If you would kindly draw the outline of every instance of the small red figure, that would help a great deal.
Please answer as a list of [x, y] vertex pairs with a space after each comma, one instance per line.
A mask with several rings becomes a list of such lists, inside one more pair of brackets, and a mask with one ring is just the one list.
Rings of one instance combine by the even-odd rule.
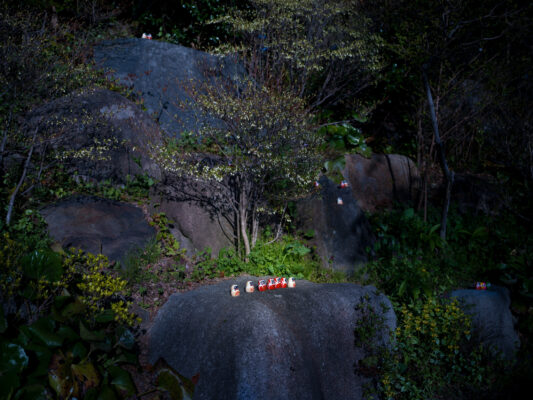
[[341, 181], [340, 186], [340, 188], [347, 188], [348, 186], [348, 182], [346, 180], [342, 180], [344, 181]]
[[287, 280], [285, 277], [282, 277], [281, 280], [281, 288], [287, 288], [288, 285]]
[[259, 280], [258, 283], [258, 289], [261, 293], [262, 292], [267, 290], [267, 285], [265, 280]]
[[267, 286], [268, 290], [272, 290], [276, 289], [276, 286], [275, 279], [271, 278], [268, 281]]
[[282, 285], [280, 277], [276, 277], [275, 279], [276, 289], [278, 289], [282, 287]]

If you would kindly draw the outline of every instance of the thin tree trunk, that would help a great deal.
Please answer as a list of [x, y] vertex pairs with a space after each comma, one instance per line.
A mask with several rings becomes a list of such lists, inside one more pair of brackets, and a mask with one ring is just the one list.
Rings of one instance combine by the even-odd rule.
[[16, 187], [10, 198], [6, 219], [6, 225], [10, 226], [9, 225], [11, 220], [12, 214], [13, 209], [16, 196], [22, 185], [26, 177], [29, 166], [33, 152], [36, 138], [38, 130], [36, 127], [32, 140], [32, 144], [28, 153], [28, 155], [24, 165], [22, 174]]
[[454, 173], [449, 170], [443, 145], [439, 134], [438, 125], [433, 99], [426, 72], [425, 65], [422, 70], [423, 78], [427, 96], [434, 133], [434, 135], [440, 162], [443, 173], [446, 179], [447, 186], [446, 187], [446, 195], [444, 203], [441, 221], [440, 237], [444, 240], [446, 239], [446, 229], [448, 212], [451, 196], [451, 192], [454, 180]]
[[259, 222], [257, 216], [255, 203], [253, 208], [252, 215], [252, 219], [251, 248], [253, 249], [255, 246], [257, 242], [259, 227]]
[[239, 215], [240, 223], [241, 234], [245, 249], [245, 261], [248, 261], [248, 256], [251, 252], [249, 239], [247, 232], [247, 201], [245, 192], [247, 188], [243, 187], [240, 194], [239, 209], [240, 217]]
[[0, 170], [3, 170], [3, 159], [8, 136], [8, 132], [10, 127], [12, 116], [12, 111], [10, 111], [8, 120], [4, 133], [0, 147]]

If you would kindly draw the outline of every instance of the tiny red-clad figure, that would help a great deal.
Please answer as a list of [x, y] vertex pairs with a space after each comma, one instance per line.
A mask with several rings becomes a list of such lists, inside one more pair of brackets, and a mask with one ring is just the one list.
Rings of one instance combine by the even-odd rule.
[[232, 297], [236, 297], [240, 295], [240, 291], [238, 287], [238, 285], [232, 285], [231, 288], [231, 295]]
[[276, 277], [275, 279], [276, 289], [278, 289], [282, 287], [281, 279], [280, 277]]
[[267, 285], [265, 280], [259, 280], [258, 283], [258, 289], [261, 293], [262, 292], [267, 290]]
[[247, 281], [246, 285], [245, 290], [247, 293], [253, 293], [255, 289], [253, 284], [252, 281]]
[[268, 281], [267, 286], [268, 290], [272, 290], [276, 289], [276, 283], [274, 278], [270, 278]]
[[295, 288], [296, 284], [295, 283], [295, 279], [292, 277], [290, 277], [288, 281], [288, 287], [291, 288]]
[[284, 277], [282, 277], [281, 280], [281, 288], [287, 288], [288, 284], [287, 283], [287, 279]]
[[346, 180], [342, 180], [344, 181], [341, 181], [340, 186], [340, 188], [347, 188], [348, 186], [348, 182]]

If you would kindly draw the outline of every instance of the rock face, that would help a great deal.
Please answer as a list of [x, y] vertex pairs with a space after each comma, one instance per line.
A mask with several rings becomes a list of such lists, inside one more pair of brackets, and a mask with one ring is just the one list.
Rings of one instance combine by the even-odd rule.
[[149, 157], [148, 147], [150, 143], [155, 144], [160, 143], [161, 135], [156, 123], [134, 103], [117, 93], [102, 88], [75, 93], [51, 102], [31, 112], [28, 117], [29, 126], [39, 127], [39, 131], [51, 137], [51, 146], [60, 152], [61, 162], [69, 166], [83, 176], [98, 180], [110, 179], [116, 182], [125, 182], [127, 175], [146, 173], [158, 179], [162, 176], [159, 168]]
[[217, 122], [203, 118], [194, 106], [184, 108], [181, 103], [191, 101], [186, 89], [191, 80], [197, 82], [213, 82], [217, 79], [234, 79], [245, 74], [243, 67], [233, 59], [215, 56], [189, 48], [164, 42], [131, 38], [105, 41], [94, 47], [94, 56], [97, 66], [109, 71], [111, 75], [122, 83], [132, 88], [141, 95], [148, 112], [152, 114], [166, 133], [173, 136], [185, 131], [194, 132], [199, 127], [206, 123], [212, 124]]
[[458, 298], [463, 307], [464, 312], [468, 314], [472, 317], [473, 332], [474, 337], [481, 343], [489, 347], [496, 357], [500, 352], [503, 358], [508, 360], [513, 359], [520, 345], [520, 340], [514, 328], [513, 318], [510, 309], [510, 297], [509, 292], [506, 288], [500, 287], [495, 287], [490, 290], [483, 291], [466, 289], [456, 290], [451, 293], [451, 297]]
[[41, 214], [47, 222], [50, 236], [65, 248], [73, 246], [95, 254], [101, 253], [105, 255], [111, 260], [122, 260], [128, 251], [145, 246], [149, 240], [155, 236], [155, 230], [145, 220], [142, 210], [130, 204], [89, 196], [73, 196], [42, 209]]
[[419, 174], [414, 162], [407, 157], [400, 155], [387, 155], [375, 154], [369, 159], [357, 154], [349, 154], [345, 156], [346, 164], [343, 174], [345, 178], [350, 184], [354, 196], [363, 211], [373, 212], [381, 208], [390, 208], [395, 201], [404, 202], [414, 199], [419, 181]]
[[168, 196], [168, 192], [173, 190], [167, 187], [167, 190], [163, 189], [165, 194], [152, 195], [151, 198], [158, 206], [152, 210], [153, 213], [164, 212], [169, 219], [174, 222], [171, 232], [180, 244], [180, 247], [186, 250], [188, 255], [191, 256], [197, 252], [210, 248], [213, 256], [216, 256], [222, 248], [226, 247], [233, 246], [232, 237], [233, 230], [229, 223], [221, 216], [212, 214], [204, 207], [199, 206], [194, 201], [178, 200], [173, 199], [172, 196]]
[[[354, 374], [354, 363], [364, 357], [364, 351], [354, 345], [354, 329], [362, 313], [355, 308], [363, 301], [368, 301], [373, 308], [381, 313], [382, 305], [387, 306], [384, 326], [376, 340], [383, 344], [387, 343], [389, 329], [395, 329], [396, 319], [389, 300], [383, 295], [377, 295], [374, 287], [363, 287], [353, 284], [317, 284], [297, 280], [296, 287], [264, 292], [244, 293], [244, 285], [247, 280], [258, 281], [253, 277], [242, 277], [232, 280], [184, 293], [173, 294], [158, 313], [150, 332], [150, 360], [153, 364], [161, 357], [180, 373], [189, 378], [199, 373], [199, 379], [193, 399], [277, 399], [361, 399], [364, 380]], [[230, 286], [233, 282], [238, 284], [242, 294], [238, 297], [230, 297]]]
[[[310, 243], [316, 246], [317, 251], [323, 262], [324, 267], [340, 270], [352, 275], [358, 264], [364, 263], [367, 259], [366, 248], [374, 243], [369, 223], [354, 197], [350, 188], [340, 188], [327, 178], [323, 176], [320, 180], [320, 191], [310, 197], [299, 202], [297, 206], [297, 221], [303, 230], [314, 230], [314, 236]], [[343, 204], [338, 204], [340, 198]]]

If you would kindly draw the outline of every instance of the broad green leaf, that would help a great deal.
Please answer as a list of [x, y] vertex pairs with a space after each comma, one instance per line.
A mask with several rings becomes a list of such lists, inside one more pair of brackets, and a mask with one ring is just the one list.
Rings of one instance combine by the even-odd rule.
[[11, 372], [18, 373], [22, 372], [28, 365], [29, 358], [24, 349], [20, 345], [13, 343], [2, 342], [0, 345], [0, 374]]
[[136, 388], [130, 375], [129, 372], [119, 367], [113, 366], [109, 366], [108, 370], [112, 377], [111, 384], [115, 386], [119, 391], [124, 393], [128, 396], [130, 396], [136, 392]]
[[30, 385], [26, 385], [21, 389], [17, 392], [14, 398], [16, 400], [46, 400], [50, 398], [49, 394], [45, 387], [42, 384], [36, 383]]
[[55, 328], [55, 322], [49, 317], [42, 317], [37, 321], [29, 327], [29, 330], [45, 344], [50, 347], [59, 347], [63, 344], [63, 339], [61, 336], [54, 332]]
[[54, 298], [54, 307], [58, 308], [56, 309], [62, 309], [70, 300], [71, 302], [72, 296], [70, 295], [59, 295]]
[[61, 325], [57, 331], [57, 333], [61, 338], [71, 340], [69, 341], [74, 341], [78, 339], [79, 339], [79, 335], [71, 328], [70, 327], [65, 325]]
[[100, 378], [98, 373], [92, 362], [88, 361], [88, 360], [78, 364], [72, 364], [71, 369], [73, 378], [78, 382], [80, 393], [84, 393], [90, 388], [94, 387], [98, 387], [100, 383]]
[[191, 379], [187, 379], [176, 371], [162, 359], [159, 359], [154, 366], [157, 376], [156, 377], [156, 384], [159, 388], [167, 391], [173, 400], [178, 400], [182, 399], [189, 400], [193, 398], [195, 384]]
[[74, 301], [65, 306], [61, 312], [61, 316], [67, 319], [71, 319], [74, 316], [83, 314], [85, 310], [86, 307], [77, 297]]
[[46, 376], [48, 373], [48, 369], [52, 355], [52, 352], [48, 346], [38, 344], [33, 342], [24, 348], [28, 354], [34, 353], [34, 358], [32, 354], [32, 359], [37, 359], [37, 366], [34, 366], [30, 375], [29, 374], [29, 378], [35, 378], [38, 382], [42, 381], [42, 377]]
[[80, 336], [83, 340], [92, 341], [104, 341], [106, 338], [105, 332], [101, 331], [91, 331], [85, 327], [85, 326], [80, 320], [79, 325], [80, 332]]
[[84, 342], [78, 342], [73, 346], [72, 351], [73, 357], [77, 357], [81, 359], [85, 358], [87, 356], [88, 352], [86, 346], [82, 343]]
[[348, 134], [347, 136], [346, 134], [346, 139], [349, 144], [353, 146], [357, 146], [361, 143], [362, 139], [358, 136], [353, 136], [355, 135]]
[[53, 355], [50, 363], [48, 377], [48, 382], [59, 398], [66, 398], [71, 396], [76, 397], [78, 396], [78, 391], [77, 382], [73, 380], [71, 368], [72, 361], [72, 357], [65, 357], [62, 351], [60, 351]]
[[106, 385], [101, 388], [101, 389], [99, 394], [97, 398], [99, 400], [117, 400], [117, 396], [115, 392], [111, 386], [107, 385]]

